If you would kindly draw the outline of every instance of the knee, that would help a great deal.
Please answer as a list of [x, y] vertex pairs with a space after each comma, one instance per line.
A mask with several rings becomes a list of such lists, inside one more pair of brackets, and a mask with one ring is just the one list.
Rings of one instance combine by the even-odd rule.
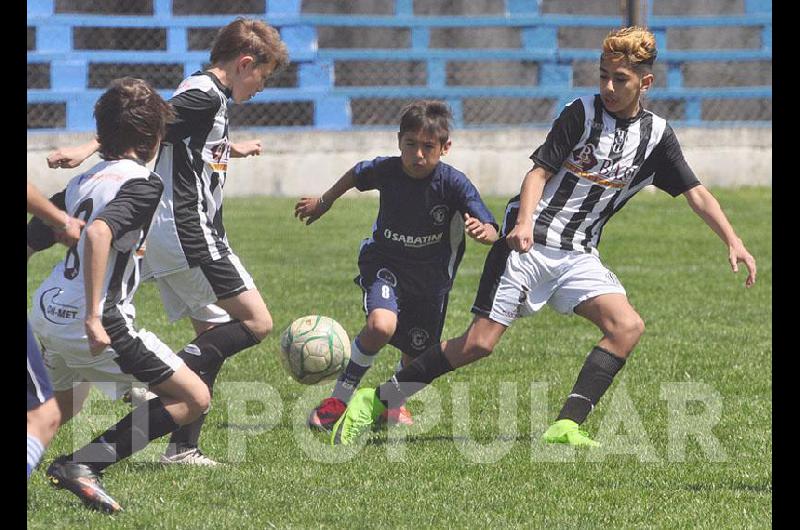
[[465, 349], [466, 358], [472, 361], [477, 360], [489, 356], [493, 351], [495, 344], [488, 340], [482, 337], [470, 337], [467, 341]]
[[265, 313], [247, 321], [245, 324], [259, 342], [263, 341], [273, 330], [273, 322], [271, 316], [267, 311]]
[[209, 409], [211, 402], [211, 396], [208, 387], [204, 384], [200, 384], [193, 388], [187, 401], [187, 406], [189, 410], [189, 414], [194, 420]]
[[632, 345], [631, 346], [636, 344], [644, 332], [645, 326], [643, 319], [638, 314], [634, 313], [618, 321], [614, 324], [610, 334]]
[[395, 333], [396, 327], [396, 318], [382, 316], [378, 316], [373, 314], [369, 316], [367, 323], [366, 330], [373, 342], [387, 343]]

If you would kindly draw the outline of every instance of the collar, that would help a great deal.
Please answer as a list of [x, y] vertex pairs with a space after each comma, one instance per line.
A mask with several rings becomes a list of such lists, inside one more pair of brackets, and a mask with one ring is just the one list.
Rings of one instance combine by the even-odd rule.
[[224, 94], [226, 98], [230, 99], [232, 96], [232, 89], [224, 85], [219, 79], [216, 75], [208, 71], [199, 71], [194, 75], [205, 75], [209, 77], [215, 84], [220, 91]]

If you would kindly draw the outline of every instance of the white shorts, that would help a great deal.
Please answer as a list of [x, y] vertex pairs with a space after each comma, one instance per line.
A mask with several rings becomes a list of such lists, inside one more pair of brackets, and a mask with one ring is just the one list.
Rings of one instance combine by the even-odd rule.
[[231, 253], [219, 260], [155, 278], [165, 310], [170, 321], [177, 321], [187, 316], [199, 321], [213, 323], [224, 323], [232, 320], [229, 314], [215, 303], [219, 300], [231, 297], [256, 287], [253, 280], [236, 255]]
[[571, 315], [576, 306], [586, 300], [605, 294], [619, 293], [625, 295], [626, 291], [614, 274], [601, 263], [599, 258], [593, 254], [570, 250], [555, 249], [536, 244], [526, 253], [522, 254], [509, 248], [503, 238], [496, 242], [487, 256], [480, 282], [479, 290], [472, 311], [508, 327], [516, 318], [533, 315], [547, 304], [560, 313]]
[[118, 341], [112, 338], [112, 344], [125, 354], [119, 355], [112, 346], [98, 356], [91, 356], [85, 336], [81, 341], [70, 339], [61, 341], [58, 336], [40, 328], [37, 333], [42, 346], [44, 361], [55, 392], [68, 390], [78, 383], [87, 382], [91, 383], [112, 399], [118, 399], [133, 386], [155, 385], [167, 379], [184, 364], [183, 360], [177, 355], [153, 333], [143, 329], [129, 333]]

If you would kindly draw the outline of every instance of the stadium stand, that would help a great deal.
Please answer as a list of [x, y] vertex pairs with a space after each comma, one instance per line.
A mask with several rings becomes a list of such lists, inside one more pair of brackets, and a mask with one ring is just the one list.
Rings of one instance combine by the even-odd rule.
[[[280, 31], [290, 50], [291, 65], [273, 78], [269, 87], [247, 104], [232, 108], [232, 126], [332, 130], [353, 130], [394, 126], [400, 107], [415, 98], [440, 98], [451, 104], [457, 128], [547, 125], [562, 106], [595, 84], [598, 46], [609, 29], [623, 25], [619, 0], [570, 1], [561, 0], [180, 0], [27, 0], [27, 126], [29, 130], [81, 132], [93, 130], [92, 108], [101, 91], [116, 77], [132, 75], [148, 79], [167, 98], [183, 77], [205, 66], [215, 31], [237, 15], [263, 17]], [[646, 18], [659, 43], [658, 84], [649, 97], [651, 109], [680, 126], [772, 125], [772, 6], [769, 0], [650, 0]]]

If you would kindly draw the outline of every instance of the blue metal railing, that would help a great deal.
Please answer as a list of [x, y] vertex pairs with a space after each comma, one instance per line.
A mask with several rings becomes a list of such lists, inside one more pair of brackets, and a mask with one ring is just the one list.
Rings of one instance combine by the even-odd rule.
[[[253, 102], [312, 101], [315, 109], [313, 127], [321, 129], [352, 129], [350, 105], [355, 98], [442, 98], [454, 105], [456, 127], [464, 127], [460, 110], [462, 98], [549, 98], [557, 100], [552, 112], [557, 113], [564, 104], [592, 89], [572, 87], [572, 62], [598, 59], [597, 49], [562, 49], [558, 47], [558, 29], [562, 27], [612, 28], [624, 23], [621, 17], [550, 15], [536, 13], [536, 0], [506, 0], [506, 16], [493, 15], [460, 17], [414, 16], [412, 0], [396, 0], [394, 16], [300, 14], [300, 0], [267, 0], [265, 13], [245, 16], [261, 16], [278, 28], [289, 50], [291, 60], [298, 64], [297, 88], [269, 88], [253, 98]], [[188, 50], [189, 28], [217, 28], [236, 18], [230, 15], [180, 16], [171, 14], [171, 0], [154, 0], [153, 16], [125, 16], [54, 14], [54, 0], [28, 0], [28, 26], [36, 29], [35, 49], [28, 52], [28, 64], [49, 63], [51, 80], [49, 89], [28, 89], [28, 104], [65, 103], [67, 131], [93, 131], [92, 108], [102, 90], [88, 88], [89, 63], [183, 63], [186, 76], [208, 62], [209, 51]], [[669, 17], [649, 16], [648, 25], [659, 42], [659, 62], [667, 66], [667, 85], [652, 90], [648, 98], [685, 101], [683, 117], [676, 122], [685, 125], [705, 125], [701, 113], [702, 101], [714, 99], [772, 100], [771, 84], [764, 86], [705, 88], [684, 88], [681, 64], [702, 61], [726, 61], [744, 64], [754, 61], [771, 61], [772, 33], [771, 2], [764, 0], [746, 0], [744, 15]], [[539, 78], [537, 86], [480, 87], [446, 85], [446, 61], [485, 61], [489, 60], [527, 60], [539, 63]], [[421, 61], [426, 63], [426, 86], [339, 87], [334, 84], [334, 62], [346, 60]], [[741, 26], [760, 28], [761, 46], [757, 49], [717, 50], [670, 50], [666, 30], [676, 28]], [[166, 33], [163, 50], [74, 50], [72, 29], [88, 27], [162, 28]], [[398, 49], [352, 49], [318, 48], [317, 28], [326, 26], [368, 28], [402, 28], [410, 31], [409, 47]], [[441, 49], [429, 47], [431, 31], [440, 28], [479, 28], [484, 27], [519, 27], [521, 47], [512, 49]], [[166, 98], [172, 90], [160, 90]]]

